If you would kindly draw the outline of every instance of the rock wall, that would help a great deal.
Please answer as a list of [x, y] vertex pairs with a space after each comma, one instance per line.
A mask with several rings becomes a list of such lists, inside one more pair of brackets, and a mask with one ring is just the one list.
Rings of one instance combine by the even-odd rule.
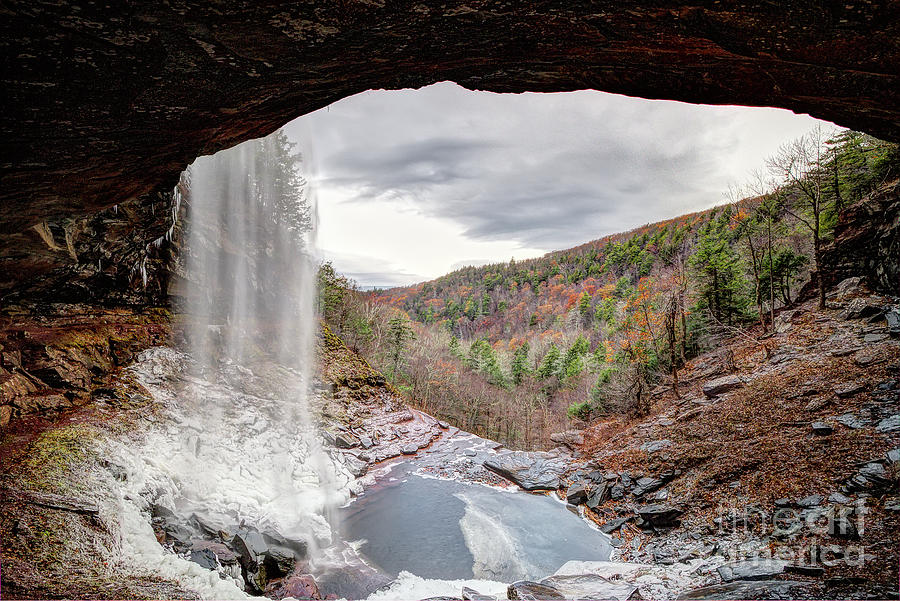
[[841, 213], [835, 229], [835, 239], [826, 249], [823, 256], [825, 271], [825, 283], [828, 289], [847, 277], [862, 276], [873, 290], [900, 296], [900, 179], [886, 184], [860, 202], [849, 207]]
[[113, 392], [111, 383], [117, 376], [119, 368], [130, 363], [138, 352], [151, 346], [166, 344], [170, 340], [169, 313], [163, 309], [147, 309], [139, 311], [124, 309], [104, 309], [81, 305], [57, 305], [53, 316], [0, 315], [0, 427], [5, 428], [11, 419], [32, 415], [55, 417], [67, 410], [100, 399], [111, 405], [128, 404], [132, 398]]
[[834, 3], [809, 1], [754, 4], [705, 1], [686, 4], [656, 0], [528, 0], [511, 4], [500, 0], [448, 3], [426, 0], [414, 3], [354, 2], [275, 3], [197, 0], [97, 3], [71, 0], [49, 3], [15, 0], [5, 3], [0, 27], [4, 74], [0, 176], [0, 233], [20, 233], [37, 224], [82, 216], [174, 185], [181, 170], [196, 157], [270, 132], [295, 117], [367, 89], [417, 87], [449, 79], [469, 88], [505, 92], [597, 89], [636, 96], [696, 102], [778, 106], [804, 112], [889, 139], [900, 140], [900, 6], [897, 2]]
[[180, 194], [168, 190], [131, 199], [87, 217], [73, 217], [41, 222], [33, 227], [4, 237], [0, 242], [0, 305], [4, 314], [18, 307], [37, 313], [54, 313], [52, 305], [78, 303], [99, 306], [166, 306], [170, 268], [174, 266], [173, 243], [181, 239]]

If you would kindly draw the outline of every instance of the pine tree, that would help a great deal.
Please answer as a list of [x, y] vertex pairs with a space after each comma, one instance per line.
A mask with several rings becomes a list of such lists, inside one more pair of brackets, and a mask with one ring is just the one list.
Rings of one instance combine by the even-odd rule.
[[490, 311], [491, 305], [491, 299], [489, 294], [486, 290], [483, 294], [481, 302], [481, 315], [488, 315], [492, 312]]
[[544, 356], [536, 372], [538, 379], [544, 380], [557, 373], [559, 367], [560, 355], [560, 349], [552, 342], [547, 352]]
[[581, 317], [586, 325], [590, 323], [592, 316], [591, 308], [592, 298], [590, 294], [585, 290], [580, 297], [578, 303], [578, 310]]
[[517, 386], [521, 384], [530, 373], [530, 367], [528, 361], [528, 356], [530, 352], [530, 344], [526, 341], [515, 350], [511, 367], [512, 383]]
[[407, 344], [415, 338], [415, 334], [409, 322], [408, 318], [404, 315], [394, 315], [388, 322], [387, 338], [390, 358], [393, 366], [393, 374], [396, 379], [403, 353], [405, 351]]
[[460, 349], [459, 340], [455, 335], [451, 335], [449, 343], [449, 350], [452, 356], [459, 358], [463, 357]]
[[579, 335], [567, 351], [563, 358], [559, 371], [561, 380], [569, 380], [578, 376], [583, 369], [584, 365], [582, 357], [589, 352], [589, 344], [587, 340], [583, 335]]
[[723, 214], [720, 218], [714, 219], [702, 227], [696, 252], [691, 256], [690, 261], [698, 281], [701, 300], [700, 305], [706, 307], [716, 320], [732, 323], [734, 319], [745, 316], [748, 300], [746, 296], [747, 285], [742, 273], [739, 257], [727, 238], [727, 215]]

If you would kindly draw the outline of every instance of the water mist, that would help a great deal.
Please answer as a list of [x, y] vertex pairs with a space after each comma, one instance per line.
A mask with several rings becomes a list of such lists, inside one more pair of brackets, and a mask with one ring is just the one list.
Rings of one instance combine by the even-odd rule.
[[[199, 538], [252, 529], [283, 546], [291, 546], [305, 558], [315, 559], [318, 549], [331, 543], [333, 527], [332, 509], [348, 500], [352, 475], [321, 446], [311, 414], [317, 321], [315, 313], [315, 266], [312, 254], [314, 215], [287, 139], [280, 132], [195, 161], [186, 174], [189, 191], [183, 199], [186, 211], [182, 277], [176, 292], [176, 329], [183, 333], [184, 349], [157, 348], [145, 352], [134, 369], [140, 381], [167, 410], [165, 419], [148, 433], [143, 457], [132, 458], [126, 500], [140, 494], [149, 507], [162, 507]], [[139, 540], [130, 544], [145, 557], [151, 556]], [[235, 583], [241, 586], [241, 573], [232, 573]], [[209, 591], [210, 596], [222, 596], [221, 590]]]

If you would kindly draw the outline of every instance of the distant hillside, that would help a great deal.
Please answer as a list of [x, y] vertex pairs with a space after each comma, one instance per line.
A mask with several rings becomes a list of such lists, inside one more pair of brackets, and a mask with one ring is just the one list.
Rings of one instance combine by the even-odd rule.
[[[549, 433], [567, 428], [571, 423], [617, 413], [640, 415], [649, 411], [652, 390], [664, 385], [678, 393], [678, 373], [691, 357], [719, 346], [727, 358], [727, 341], [757, 323], [761, 333], [771, 330], [776, 311], [794, 305], [804, 289], [825, 304], [814, 279], [824, 245], [830, 240], [839, 214], [900, 174], [897, 147], [855, 132], [841, 132], [830, 139], [819, 130], [779, 150], [769, 162], [771, 179], [761, 178], [753, 193], [733, 193], [734, 202], [616, 234], [530, 260], [465, 267], [431, 281], [384, 291], [351, 294], [330, 269], [322, 287], [326, 318], [333, 330], [386, 374], [412, 403], [465, 429], [526, 448], [549, 446]], [[327, 292], [342, 287], [346, 293]]]

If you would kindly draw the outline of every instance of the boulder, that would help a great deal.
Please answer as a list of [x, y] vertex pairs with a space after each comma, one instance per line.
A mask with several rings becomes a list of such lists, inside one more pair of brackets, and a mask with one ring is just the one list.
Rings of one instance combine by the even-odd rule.
[[175, 522], [169, 522], [164, 525], [162, 529], [165, 534], [165, 540], [173, 545], [176, 551], [183, 552], [187, 551], [192, 546], [192, 540], [193, 532], [182, 524]]
[[865, 427], [866, 423], [858, 416], [852, 413], [846, 413], [834, 418], [841, 424], [851, 429], [860, 429]]
[[526, 600], [530, 601], [551, 600], [565, 600], [566, 598], [561, 591], [550, 585], [545, 585], [537, 582], [522, 580], [510, 584], [507, 589], [507, 597], [511, 600]]
[[[212, 541], [204, 541], [196, 540], [192, 542], [191, 551], [191, 561], [204, 565], [204, 561], [197, 561], [194, 556], [196, 552], [197, 558], [204, 557], [209, 558], [211, 553], [214, 565], [217, 561], [222, 566], [238, 564], [238, 558], [236, 554], [224, 544]], [[215, 569], [213, 566], [207, 569]]]
[[792, 326], [792, 318], [800, 311], [794, 310], [784, 310], [775, 318], [775, 329], [776, 333], [784, 333], [790, 330]]
[[843, 494], [838, 492], [834, 492], [829, 495], [828, 500], [830, 503], [842, 505], [847, 505], [853, 502], [851, 498]]
[[292, 550], [279, 546], [270, 546], [265, 553], [264, 562], [267, 574], [270, 579], [286, 576], [292, 572], [296, 564], [297, 559], [295, 554]]
[[641, 445], [640, 449], [648, 454], [652, 454], [660, 451], [667, 448], [673, 444], [671, 440], [665, 439], [660, 440], [650, 441], [645, 443]]
[[872, 351], [863, 351], [858, 354], [854, 359], [855, 364], [861, 367], [867, 367], [874, 364], [881, 362], [882, 360], [878, 355], [878, 354]]
[[844, 383], [834, 388], [834, 393], [840, 398], [848, 398], [866, 390], [867, 383], [863, 381], [852, 382]]
[[368, 463], [351, 454], [348, 453], [344, 455], [344, 462], [351, 474], [357, 478], [361, 477], [367, 473], [369, 467]]
[[821, 495], [815, 494], [799, 499], [796, 504], [798, 507], [806, 509], [814, 507], [821, 505], [824, 501], [824, 497]]
[[349, 432], [340, 431], [334, 434], [334, 445], [339, 448], [346, 449], [353, 448], [360, 445], [359, 439], [353, 434]]
[[578, 505], [587, 502], [588, 498], [588, 491], [584, 484], [579, 482], [569, 486], [566, 495], [566, 501], [573, 505]]
[[662, 479], [650, 477], [643, 477], [638, 479], [632, 492], [635, 497], [640, 497], [646, 494], [654, 491], [662, 487], [665, 483]]
[[635, 513], [649, 525], [655, 527], [662, 527], [674, 525], [678, 516], [683, 512], [681, 510], [672, 506], [661, 504], [652, 504], [635, 507]]
[[218, 568], [218, 564], [216, 556], [211, 550], [207, 549], [193, 550], [193, 548], [190, 552], [189, 560], [208, 570], [215, 570]]
[[560, 477], [566, 470], [566, 464], [561, 459], [544, 452], [511, 451], [497, 455], [488, 459], [483, 462], [484, 467], [515, 483], [525, 490], [556, 490], [560, 485]]
[[900, 309], [896, 308], [892, 308], [884, 315], [887, 322], [888, 331], [891, 336], [900, 336]]
[[887, 451], [886, 456], [888, 463], [893, 464], [900, 463], [900, 447]]
[[876, 431], [881, 433], [892, 432], [900, 430], [900, 414], [896, 414], [881, 420], [876, 427]]
[[720, 585], [709, 586], [696, 589], [681, 594], [677, 599], [686, 601], [691, 600], [697, 601], [706, 600], [739, 600], [743, 599], [766, 600], [772, 600], [810, 598], [808, 591], [812, 589], [811, 584], [796, 581], [782, 580], [772, 580], [750, 581], [743, 580]]
[[464, 601], [495, 601], [498, 599], [496, 597], [489, 595], [482, 594], [475, 590], [465, 586], [462, 587], [461, 596]]
[[414, 443], [407, 443], [400, 446], [400, 452], [404, 455], [413, 455], [417, 453], [419, 449], [418, 444]]
[[856, 298], [849, 303], [841, 315], [842, 318], [847, 320], [858, 319], [867, 319], [885, 313], [886, 309], [877, 299], [867, 298]]
[[600, 531], [606, 534], [611, 534], [617, 530], [631, 519], [630, 515], [613, 519], [606, 522], [600, 527]]
[[730, 375], [714, 379], [707, 382], [702, 386], [702, 391], [705, 396], [709, 398], [713, 398], [721, 394], [743, 387], [745, 382], [737, 375]]
[[814, 434], [823, 436], [832, 434], [833, 428], [830, 424], [820, 421], [816, 421], [811, 423], [811, 428]]
[[260, 531], [265, 541], [271, 546], [280, 546], [291, 550], [296, 554], [297, 558], [306, 558], [308, 549], [308, 543], [303, 540], [296, 540], [287, 538], [271, 528], [267, 528]]
[[869, 344], [880, 342], [888, 338], [888, 334], [882, 333], [870, 333], [863, 336], [863, 342]]
[[634, 598], [638, 590], [636, 586], [622, 580], [613, 581], [598, 575], [589, 574], [581, 575], [555, 575], [542, 580], [539, 584], [551, 587], [560, 592], [565, 599], [591, 600], [605, 600], [626, 601]]
[[272, 586], [267, 587], [266, 594], [270, 599], [279, 600], [286, 598], [291, 598], [301, 600], [320, 600], [322, 597], [315, 579], [312, 575], [308, 574], [290, 575], [279, 583], [272, 583]]
[[358, 437], [360, 445], [363, 449], [371, 449], [374, 444], [372, 440], [369, 436], [365, 435], [361, 435]]
[[579, 430], [569, 430], [564, 432], [552, 433], [550, 435], [550, 440], [555, 443], [563, 445], [573, 450], [578, 450], [584, 443], [583, 431]]
[[855, 292], [859, 290], [861, 281], [860, 275], [846, 278], [836, 285], [828, 295], [830, 297], [837, 297], [839, 298]]
[[768, 559], [761, 559], [759, 560], [747, 560], [731, 562], [725, 564], [717, 568], [718, 573], [724, 582], [730, 582], [736, 580], [766, 580], [783, 573], [785, 570], [786, 562], [780, 560]]
[[879, 495], [889, 491], [895, 486], [895, 483], [885, 466], [879, 461], [874, 461], [865, 464], [859, 468], [858, 472], [845, 482], [844, 489], [849, 492], [865, 492]]
[[601, 482], [594, 487], [590, 492], [586, 504], [590, 509], [595, 509], [600, 505], [610, 498], [610, 492], [611, 490], [609, 486], [606, 482]]
[[267, 581], [264, 564], [265, 553], [270, 546], [257, 530], [242, 529], [235, 534], [232, 541], [232, 545], [239, 558], [243, 578], [252, 591], [260, 593], [265, 591]]

